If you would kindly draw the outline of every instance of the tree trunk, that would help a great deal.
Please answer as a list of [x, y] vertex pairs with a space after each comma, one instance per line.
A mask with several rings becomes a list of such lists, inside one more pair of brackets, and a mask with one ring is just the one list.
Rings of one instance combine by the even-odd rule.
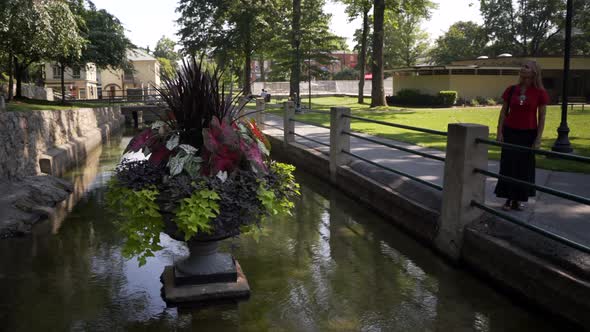
[[292, 35], [292, 47], [294, 51], [294, 58], [292, 64], [290, 82], [290, 96], [296, 100], [300, 95], [300, 90], [299, 86], [300, 80], [300, 72], [301, 70], [300, 66], [301, 58], [300, 50], [301, 36], [301, 0], [293, 0]]
[[14, 76], [13, 72], [14, 64], [15, 59], [11, 53], [9, 56], [9, 67], [8, 65], [9, 70], [8, 97], [8, 101], [9, 101], [13, 98], [14, 88], [13, 89], [14, 79], [13, 81]]
[[366, 8], [363, 12], [363, 23], [361, 45], [361, 51], [359, 55], [359, 65], [358, 63], [360, 75], [359, 81], [358, 104], [363, 104], [364, 103], [365, 69], [366, 65], [367, 43], [369, 27], [369, 14], [370, 7], [368, 11]]
[[265, 68], [264, 61], [264, 55], [260, 55], [259, 63], [260, 69], [260, 80], [261, 82], [265, 82], [266, 78]]
[[21, 64], [19, 64], [18, 60], [15, 56], [14, 59], [14, 67], [16, 83], [16, 87], [15, 98], [22, 98], [22, 73], [23, 69], [21, 68]]
[[65, 104], [65, 77], [64, 79], [65, 73], [65, 66], [61, 64], [60, 64], [61, 82], [62, 101], [62, 104]]
[[244, 74], [243, 81], [244, 85], [243, 92], [244, 96], [248, 96], [252, 94], [251, 83], [251, 71], [252, 57], [251, 44], [248, 37], [248, 40], [246, 41], [245, 50], [245, 55]]
[[373, 42], [372, 69], [372, 80], [371, 107], [382, 106], [386, 106], [386, 103], [384, 91], [384, 80], [383, 67], [384, 61], [383, 57], [384, 23], [385, 0], [374, 0], [374, 19]]

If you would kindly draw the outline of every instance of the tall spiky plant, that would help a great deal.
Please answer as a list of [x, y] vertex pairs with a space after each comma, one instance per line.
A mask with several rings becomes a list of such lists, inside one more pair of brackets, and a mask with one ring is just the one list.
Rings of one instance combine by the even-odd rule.
[[203, 129], [208, 128], [213, 118], [226, 119], [230, 122], [234, 121], [243, 107], [238, 102], [243, 93], [239, 91], [235, 96], [230, 93], [226, 94], [224, 86], [219, 84], [223, 73], [217, 68], [211, 72], [204, 67], [203, 58], [198, 61], [193, 57], [188, 60], [184, 60], [174, 78], [164, 77], [162, 87], [157, 90], [163, 100], [167, 105], [174, 116], [173, 123], [175, 129], [179, 132], [181, 144], [189, 144], [197, 148], [203, 146]]

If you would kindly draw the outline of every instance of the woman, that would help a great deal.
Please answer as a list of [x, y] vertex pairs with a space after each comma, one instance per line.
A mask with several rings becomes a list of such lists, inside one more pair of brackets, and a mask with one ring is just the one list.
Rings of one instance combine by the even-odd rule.
[[[542, 84], [541, 71], [536, 62], [530, 61], [521, 66], [519, 84], [507, 88], [502, 97], [504, 101], [499, 118], [497, 133], [497, 141], [534, 148], [539, 148], [545, 124], [546, 106], [550, 100]], [[499, 174], [531, 183], [535, 183], [535, 157], [534, 153], [506, 148], [502, 148]], [[495, 190], [497, 197], [507, 199], [502, 209], [522, 210], [524, 206], [523, 202], [527, 202], [529, 197], [535, 196], [535, 189], [511, 182], [499, 180]]]

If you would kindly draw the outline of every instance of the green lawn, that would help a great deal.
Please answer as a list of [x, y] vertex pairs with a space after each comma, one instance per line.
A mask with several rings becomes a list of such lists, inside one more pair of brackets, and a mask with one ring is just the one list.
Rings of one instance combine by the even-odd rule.
[[[31, 100], [23, 99], [16, 101], [12, 101], [6, 104], [7, 108], [7, 111], [11, 112], [13, 111], [20, 112], [24, 111], [41, 110], [68, 110], [82, 108], [105, 107], [109, 106], [109, 102], [95, 102], [73, 101], [67, 101], [65, 105], [62, 105], [59, 101], [55, 101]], [[116, 105], [121, 105], [120, 103]]]
[[[469, 107], [429, 109], [423, 108], [382, 107], [375, 109], [369, 108], [369, 104], [356, 104], [356, 98], [350, 97], [320, 97], [312, 99], [312, 108], [316, 110], [328, 110], [332, 106], [339, 106], [350, 107], [354, 115], [365, 117], [372, 119], [437, 130], [446, 131], [448, 123], [476, 123], [489, 126], [491, 137], [495, 139], [498, 115], [500, 107], [481, 107], [475, 108]], [[352, 120], [352, 130], [428, 147], [444, 150], [446, 145], [445, 137]], [[590, 156], [590, 109], [581, 112], [581, 107], [569, 112], [568, 117], [571, 144], [577, 154]], [[563, 161], [537, 156], [537, 166], [546, 169], [590, 173], [590, 165], [571, 161]], [[548, 107], [546, 125], [542, 142], [542, 149], [550, 149], [557, 135], [556, 129], [559, 125], [560, 119], [560, 106], [555, 106]], [[307, 113], [296, 117], [329, 126], [329, 115]], [[500, 155], [499, 149], [491, 147], [489, 157], [498, 161]], [[366, 102], [370, 104], [370, 99], [365, 98]], [[307, 99], [303, 105], [307, 106]], [[276, 110], [272, 112], [281, 112], [281, 110]]]

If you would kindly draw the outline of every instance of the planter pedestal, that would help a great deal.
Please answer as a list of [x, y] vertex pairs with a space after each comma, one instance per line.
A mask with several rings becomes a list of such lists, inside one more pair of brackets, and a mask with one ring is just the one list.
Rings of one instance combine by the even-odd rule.
[[201, 242], [197, 241], [188, 241], [190, 256], [172, 266], [166, 266], [161, 278], [164, 285], [164, 297], [166, 302], [173, 303], [188, 303], [245, 298], [249, 296], [251, 290], [238, 262], [229, 254], [217, 252], [218, 241]]

